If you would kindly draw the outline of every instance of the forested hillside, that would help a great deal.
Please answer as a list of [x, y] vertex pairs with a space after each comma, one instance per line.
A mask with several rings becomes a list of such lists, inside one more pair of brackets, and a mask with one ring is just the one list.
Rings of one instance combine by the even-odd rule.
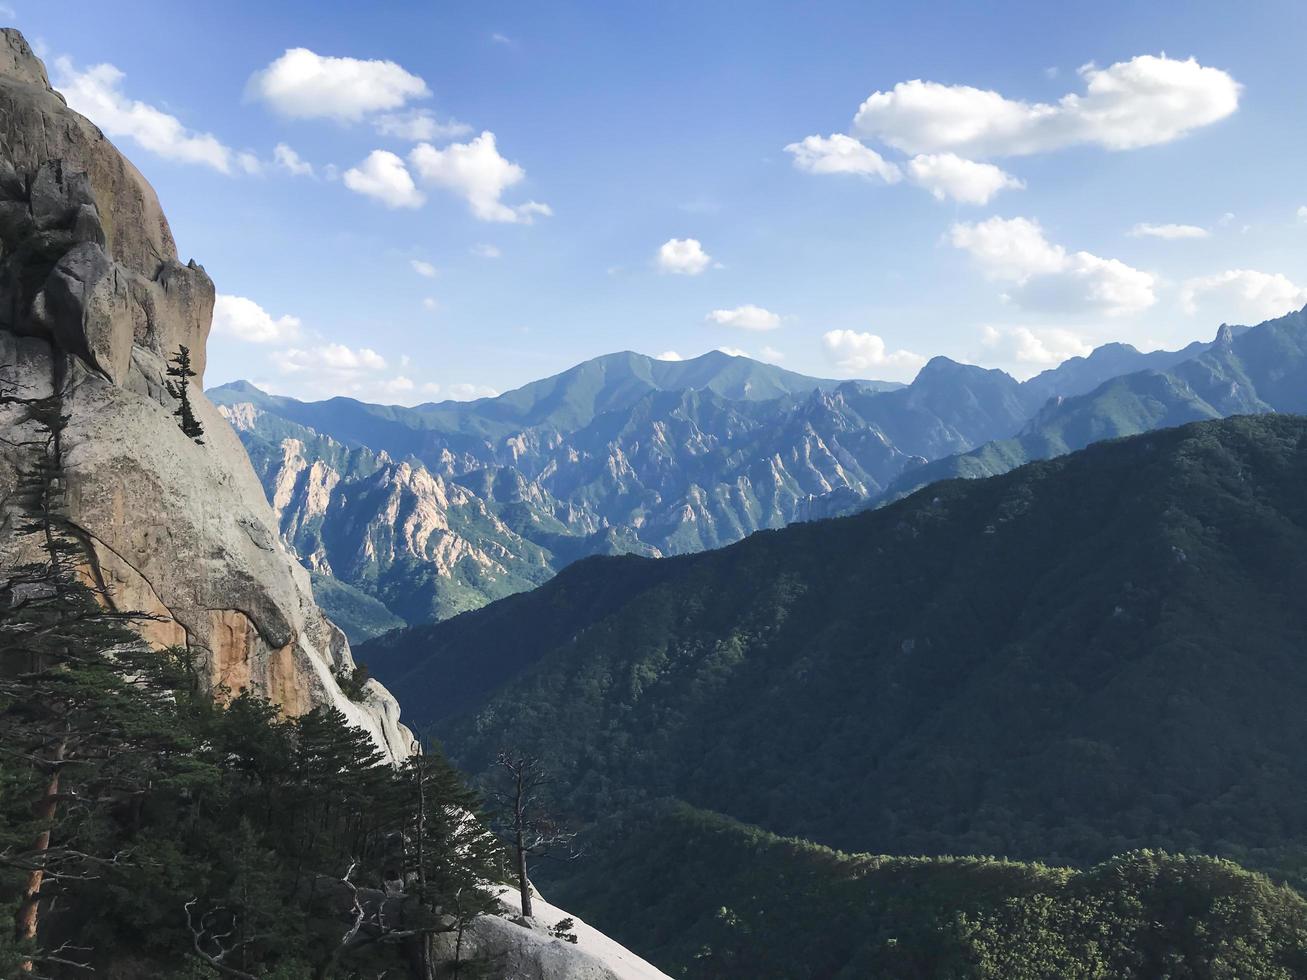
[[505, 742], [527, 746], [554, 761], [573, 812], [588, 821], [647, 797], [674, 797], [775, 831], [850, 850], [903, 854], [994, 854], [1055, 862], [1095, 862], [1140, 846], [1223, 855], [1303, 881], [1307, 838], [1307, 718], [1298, 708], [1307, 691], [1307, 613], [1298, 598], [1307, 580], [1307, 420], [1265, 415], [1198, 424], [1105, 444], [989, 480], [944, 482], [877, 512], [755, 535], [731, 548], [657, 563], [632, 557], [581, 562], [540, 589], [443, 623], [390, 634], [360, 651], [381, 678], [406, 692], [409, 715], [441, 737], [457, 761], [477, 772]]
[[899, 980], [976, 977], [1010, 980], [1140, 977], [1287, 978], [1307, 975], [1307, 902], [1298, 892], [1225, 861], [1141, 850], [1082, 870], [978, 857], [892, 857], [841, 853], [800, 840], [786, 839], [686, 806], [659, 802], [606, 826], [589, 844], [604, 853], [604, 861], [577, 865], [556, 890], [585, 914], [619, 923], [618, 938], [653, 957], [680, 978], [774, 980], [887, 977]]

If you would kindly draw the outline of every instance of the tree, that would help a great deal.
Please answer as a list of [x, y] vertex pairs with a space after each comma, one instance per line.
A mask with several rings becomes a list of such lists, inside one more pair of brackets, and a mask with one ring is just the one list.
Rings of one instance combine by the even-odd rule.
[[65, 516], [62, 435], [67, 422], [58, 395], [43, 398], [15, 399], [23, 407], [17, 428], [26, 435], [10, 443], [27, 457], [20, 467], [16, 496], [23, 516], [15, 529], [18, 548], [30, 543], [36, 558], [11, 569], [0, 585], [0, 753], [5, 763], [4, 825], [0, 832], [0, 870], [18, 878], [14, 888], [13, 941], [24, 953], [18, 969], [29, 974], [37, 962], [68, 959], [37, 950], [42, 907], [50, 885], [81, 880], [120, 856], [96, 846], [95, 825], [131, 783], [126, 774], [140, 759], [124, 749], [129, 736], [144, 744], [169, 735], [150, 724], [151, 710], [140, 697], [123, 697], [132, 686], [149, 687], [149, 672], [131, 678], [138, 636], [126, 628], [128, 622], [149, 617], [113, 610], [105, 589], [86, 586], [78, 576], [87, 554], [74, 526]]
[[523, 916], [530, 919], [533, 915], [531, 889], [528, 873], [528, 858], [543, 857], [571, 860], [579, 856], [574, 847], [576, 834], [564, 830], [551, 811], [546, 789], [552, 781], [550, 773], [539, 758], [501, 750], [496, 759], [500, 786], [490, 795], [496, 811], [501, 836], [510, 847], [514, 860]]
[[167, 391], [180, 402], [174, 413], [178, 418], [181, 431], [198, 444], [203, 444], [203, 428], [194, 415], [189, 398], [189, 380], [198, 376], [191, 368], [189, 348], [180, 344], [177, 353], [171, 360], [166, 374], [171, 378], [176, 378], [176, 382], [166, 382]]

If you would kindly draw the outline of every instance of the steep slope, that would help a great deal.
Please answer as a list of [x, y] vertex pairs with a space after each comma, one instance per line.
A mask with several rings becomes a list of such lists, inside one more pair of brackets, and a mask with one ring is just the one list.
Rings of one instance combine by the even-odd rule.
[[1212, 344], [1203, 346], [1191, 357], [1179, 357], [1200, 345], [1153, 360], [1148, 369], [1114, 377], [1076, 397], [1055, 397], [1013, 438], [994, 441], [954, 456], [942, 458], [909, 472], [895, 481], [885, 496], [891, 499], [943, 478], [992, 476], [1031, 460], [1053, 457], [1085, 446], [1098, 440], [1135, 434], [1163, 427], [1243, 413], [1307, 411], [1307, 308], [1250, 328], [1223, 326]]
[[988, 480], [945, 482], [879, 511], [757, 535], [727, 549], [668, 560], [594, 559], [574, 565], [541, 589], [441, 623], [390, 634], [361, 647], [378, 676], [411, 692], [408, 709], [468, 768], [481, 770], [504, 743], [529, 747], [556, 764], [569, 806], [588, 820], [645, 795], [676, 797], [776, 831], [843, 848], [898, 853], [992, 853], [1059, 861], [1094, 861], [1139, 845], [1214, 852], [1300, 876], [1307, 863], [1307, 762], [1300, 751], [1307, 723], [1298, 706], [1307, 689], [1307, 612], [1297, 598], [1307, 580], [1307, 420], [1269, 416], [1198, 424], [1108, 443]]
[[505, 525], [483, 498], [414, 462], [399, 463], [363, 448], [350, 449], [305, 427], [283, 420], [247, 403], [219, 409], [243, 438], [280, 526], [283, 541], [318, 578], [339, 584], [320, 591], [324, 607], [354, 641], [396, 626], [442, 618], [541, 583], [553, 574], [552, 556]]
[[[295, 715], [321, 704], [335, 705], [397, 759], [410, 753], [411, 740], [392, 697], [374, 682], [361, 705], [343, 696], [332, 673], [353, 667], [348, 643], [313, 603], [307, 574], [286, 552], [240, 442], [201, 393], [193, 397], [194, 412], [207, 432], [202, 446], [180, 432], [164, 382], [166, 362], [182, 345], [190, 348], [194, 370], [201, 373], [215, 290], [201, 267], [179, 262], [172, 236], [151, 188], [94, 126], [65, 106], [20, 34], [9, 29], [0, 43], [0, 242], [0, 388], [28, 399], [57, 395], [68, 423], [62, 439], [69, 511], [86, 544], [86, 576], [109, 587], [118, 607], [154, 614], [143, 630], [155, 643], [185, 645], [196, 655], [214, 691], [258, 688]], [[31, 432], [21, 405], [7, 405], [0, 416], [5, 442], [0, 445], [0, 568], [11, 568], [23, 558], [15, 549], [16, 494]]]

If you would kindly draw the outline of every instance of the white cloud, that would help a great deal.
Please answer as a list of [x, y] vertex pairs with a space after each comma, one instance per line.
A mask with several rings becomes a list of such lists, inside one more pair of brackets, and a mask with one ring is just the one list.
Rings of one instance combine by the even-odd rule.
[[125, 74], [111, 64], [98, 64], [79, 72], [68, 58], [58, 58], [56, 62], [56, 84], [71, 107], [89, 118], [111, 137], [129, 138], [146, 150], [166, 159], [208, 166], [225, 174], [231, 174], [237, 169], [249, 171], [250, 154], [238, 154], [211, 134], [188, 129], [178, 118], [142, 101], [130, 99], [120, 89]]
[[433, 297], [425, 297], [422, 301], [422, 305], [424, 309], [430, 312], [436, 312], [439, 308], [439, 302]]
[[975, 224], [957, 223], [949, 230], [950, 243], [969, 252], [988, 278], [1014, 284], [1007, 296], [1018, 305], [1035, 310], [1125, 315], [1139, 312], [1156, 303], [1154, 276], [1114, 259], [1105, 259], [1084, 251], [1069, 253], [1062, 246], [1049, 243], [1038, 223], [1030, 219], [994, 217]]
[[354, 349], [342, 344], [330, 342], [318, 346], [307, 348], [290, 348], [275, 352], [272, 358], [274, 364], [280, 373], [287, 376], [304, 375], [328, 382], [353, 382], [385, 370], [387, 361], [374, 350], [367, 348]]
[[784, 353], [770, 346], [764, 346], [759, 353], [758, 359], [772, 363], [777, 363], [783, 360], [785, 356]]
[[314, 176], [314, 170], [312, 165], [300, 157], [298, 153], [285, 143], [278, 143], [274, 149], [274, 161], [279, 167], [295, 176]]
[[383, 150], [374, 150], [361, 164], [346, 171], [343, 176], [344, 183], [349, 189], [380, 201], [389, 208], [418, 208], [424, 203], [425, 197], [417, 188], [402, 159], [393, 153]]
[[491, 33], [491, 42], [507, 46], [513, 46], [516, 42], [508, 36], [498, 32]]
[[697, 276], [707, 269], [712, 261], [711, 256], [706, 253], [697, 239], [671, 239], [660, 246], [657, 257], [657, 263], [660, 270], [667, 273]]
[[852, 137], [842, 134], [833, 134], [827, 138], [812, 134], [799, 142], [789, 144], [784, 149], [793, 156], [794, 167], [815, 174], [852, 174], [870, 178], [877, 178], [889, 184], [897, 183], [903, 176], [898, 166], [884, 159], [876, 152]]
[[674, 362], [685, 360], [680, 353], [674, 350], [667, 350], [655, 356], [656, 360]]
[[243, 341], [258, 343], [284, 343], [294, 339], [300, 334], [301, 320], [289, 314], [274, 318], [253, 300], [240, 296], [217, 294], [214, 306], [212, 328], [216, 334], [230, 336]]
[[721, 346], [714, 349], [731, 357], [749, 357], [748, 352], [740, 348], [727, 346]]
[[1168, 240], [1207, 238], [1210, 234], [1208, 230], [1199, 226], [1182, 224], [1162, 224], [1138, 223], [1132, 227], [1128, 234], [1132, 237], [1153, 237]]
[[472, 254], [482, 258], [495, 259], [499, 258], [503, 255], [501, 251], [496, 245], [481, 243], [472, 246], [471, 250]]
[[435, 278], [438, 272], [437, 268], [431, 263], [423, 260], [413, 259], [409, 261], [411, 268], [420, 276], [427, 278]]
[[439, 121], [429, 109], [414, 109], [404, 113], [388, 114], [377, 117], [374, 121], [374, 126], [381, 135], [389, 136], [413, 142], [424, 141], [438, 141], [455, 138], [466, 135], [472, 131], [472, 127], [452, 119], [446, 122]]
[[985, 205], [1002, 189], [1024, 189], [1024, 183], [993, 164], [974, 162], [950, 153], [916, 155], [907, 164], [909, 175], [914, 182], [926, 189], [938, 200], [952, 199], [965, 204]]
[[254, 153], [246, 151], [242, 151], [235, 154], [234, 159], [236, 165], [240, 170], [249, 175], [258, 175], [264, 172], [264, 164]]
[[535, 202], [514, 206], [505, 205], [500, 199], [504, 192], [525, 178], [525, 171], [499, 154], [494, 133], [485, 131], [467, 143], [455, 143], [440, 151], [429, 143], [420, 143], [410, 154], [409, 159], [416, 173], [427, 184], [443, 187], [464, 197], [476, 217], [485, 221], [530, 223], [535, 215], [548, 215], [552, 213], [548, 205]]
[[1283, 275], [1244, 269], [1236, 269], [1209, 276], [1190, 279], [1181, 287], [1180, 302], [1185, 312], [1192, 315], [1201, 312], [1210, 318], [1233, 323], [1255, 323], [1283, 315], [1307, 305], [1307, 288], [1299, 287]]
[[717, 309], [709, 313], [706, 319], [720, 325], [755, 331], [769, 331], [781, 327], [781, 319], [779, 315], [755, 305], [748, 304], [731, 309]]
[[855, 131], [911, 154], [953, 151], [972, 158], [1045, 152], [1079, 144], [1090, 144], [1120, 150], [1165, 143], [1231, 115], [1238, 105], [1241, 86], [1225, 71], [1200, 65], [1196, 60], [1143, 55], [1101, 69], [1089, 64], [1078, 71], [1086, 86], [1083, 94], [1070, 93], [1054, 104], [1011, 100], [992, 90], [915, 80], [897, 83], [892, 90], [875, 92], [864, 101], [854, 119]]
[[1020, 377], [1030, 376], [1041, 370], [1053, 367], [1072, 357], [1089, 355], [1093, 348], [1084, 338], [1071, 331], [1059, 328], [1031, 328], [1023, 326], [1003, 327], [985, 326], [983, 332], [984, 361], [1015, 368], [1012, 373]]
[[828, 357], [839, 371], [848, 375], [859, 374], [872, 371], [910, 378], [927, 361], [921, 355], [905, 350], [889, 351], [883, 339], [873, 333], [839, 329], [826, 332], [822, 339]]
[[288, 50], [262, 70], [254, 73], [247, 84], [247, 94], [265, 102], [282, 115], [293, 118], [328, 118], [343, 122], [356, 122], [370, 114], [400, 109], [410, 100], [427, 97], [431, 94], [423, 79], [390, 61], [323, 56], [303, 47]]
[[499, 393], [496, 389], [488, 386], [465, 383], [460, 383], [447, 386], [446, 390], [449, 397], [454, 400], [471, 400], [481, 398], [490, 398], [497, 397]]
[[1298, 207], [1296, 214], [1299, 221], [1303, 222], [1307, 222], [1307, 205]]

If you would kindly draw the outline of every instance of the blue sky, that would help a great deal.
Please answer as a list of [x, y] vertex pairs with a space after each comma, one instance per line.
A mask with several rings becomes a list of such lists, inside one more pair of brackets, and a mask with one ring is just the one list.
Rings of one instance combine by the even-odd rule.
[[221, 293], [205, 384], [245, 377], [281, 393], [412, 403], [507, 389], [611, 350], [692, 356], [722, 346], [811, 374], [909, 379], [926, 356], [943, 354], [1027, 375], [1109, 339], [1155, 348], [1211, 337], [1220, 321], [1253, 322], [1307, 303], [1306, 75], [1297, 70], [1307, 32], [1307, 5], [1297, 2], [1229, 3], [629, 3], [233, 2], [200, 4], [11, 0], [11, 19], [39, 49], [69, 101], [99, 123], [156, 186], [183, 255], [204, 263]]

